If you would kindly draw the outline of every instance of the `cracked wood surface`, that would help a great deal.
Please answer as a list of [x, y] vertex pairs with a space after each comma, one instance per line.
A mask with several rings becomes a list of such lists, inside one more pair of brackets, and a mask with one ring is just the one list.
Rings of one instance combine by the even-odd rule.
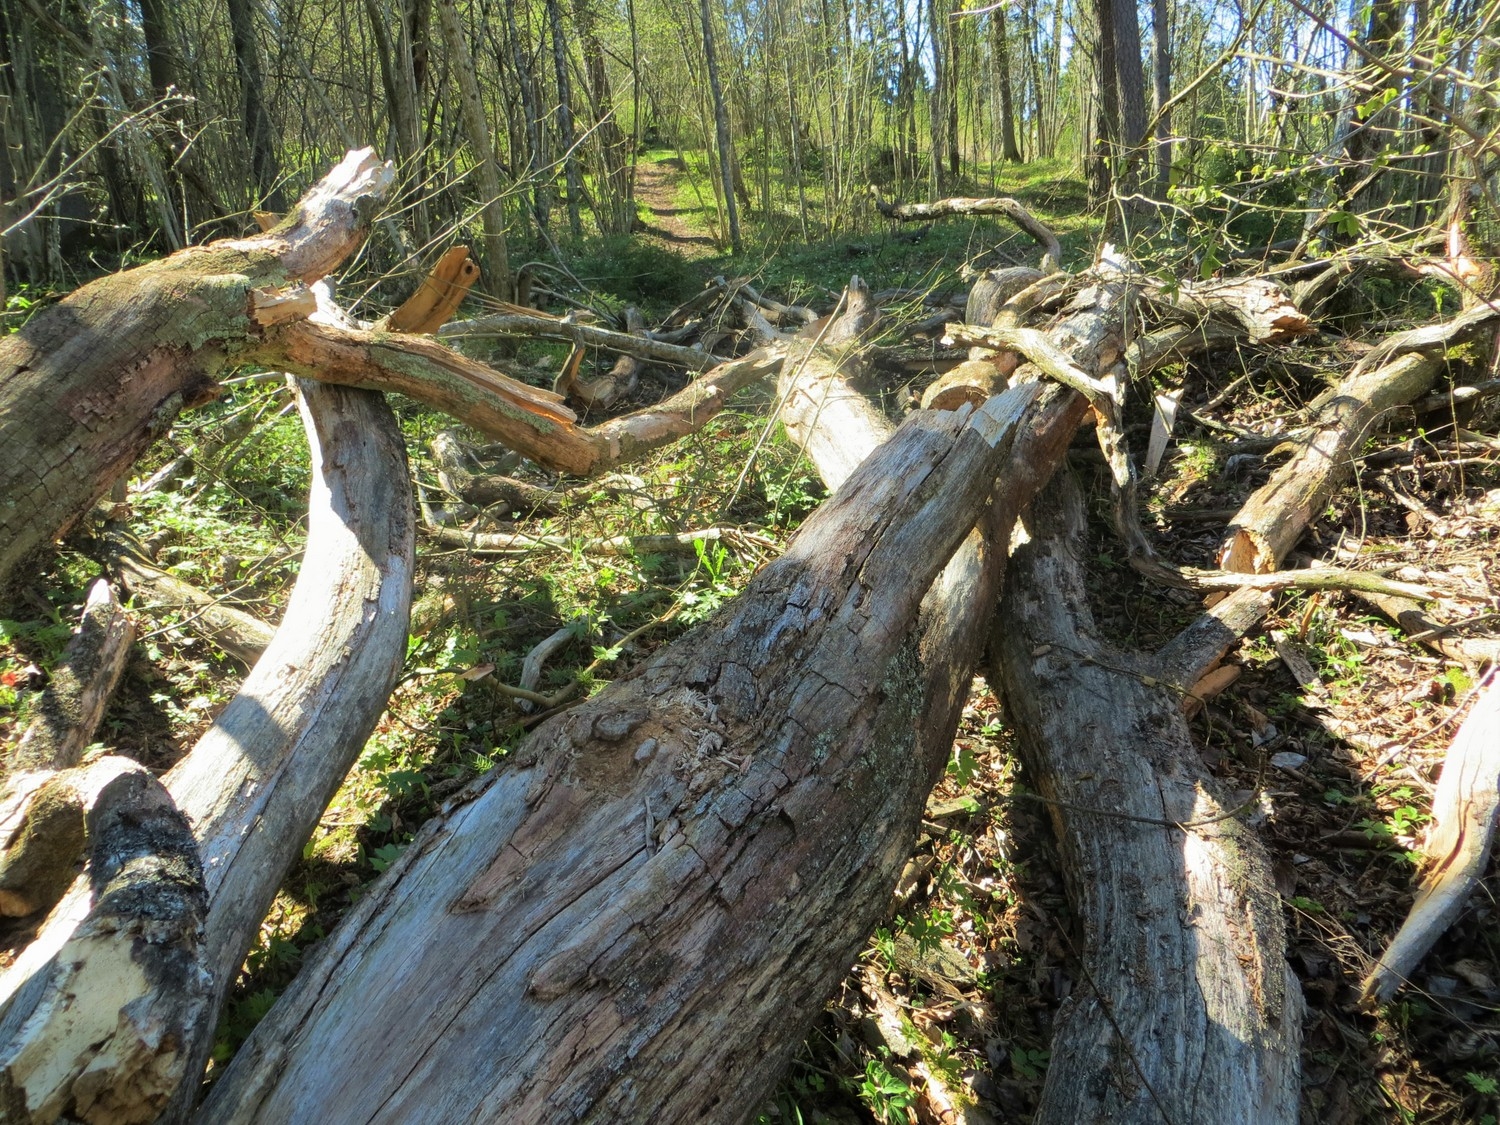
[[915, 416], [811, 517], [791, 547], [713, 620], [583, 706], [542, 726], [512, 763], [479, 782], [470, 797], [430, 824], [309, 964], [212, 1091], [200, 1121], [396, 1121], [507, 1116], [517, 1120], [738, 1120], [752, 1112], [865, 937], [907, 853], [931, 772], [913, 751], [929, 709], [912, 630], [922, 596], [975, 519], [995, 473], [1010, 454], [1010, 431], [1039, 390], [1028, 386], [993, 401], [984, 411]]

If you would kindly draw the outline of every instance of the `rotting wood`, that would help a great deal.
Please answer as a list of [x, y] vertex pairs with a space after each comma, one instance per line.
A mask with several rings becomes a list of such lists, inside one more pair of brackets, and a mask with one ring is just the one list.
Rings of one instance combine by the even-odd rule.
[[1361, 985], [1361, 1004], [1369, 1009], [1388, 1001], [1403, 984], [1407, 983], [1430, 948], [1454, 922], [1487, 870], [1500, 804], [1500, 673], [1493, 672], [1477, 686], [1477, 700], [1449, 748], [1432, 802], [1432, 825], [1422, 845], [1423, 868], [1417, 897], [1406, 920]]
[[1302, 1005], [1299, 986], [1286, 961], [1282, 914], [1268, 862], [1252, 831], [1225, 813], [1230, 807], [1206, 774], [1180, 712], [1181, 696], [1161, 683], [1156, 662], [1107, 647], [1096, 637], [1079, 561], [1085, 555], [1077, 490], [1062, 479], [1032, 505], [1031, 541], [1017, 551], [992, 640], [992, 683], [1002, 684], [1005, 711], [1017, 732], [1029, 779], [1046, 803], [1063, 851], [1069, 894], [1082, 928], [1081, 979], [1057, 1019], [1037, 1122], [1072, 1125], [1080, 1121], [1272, 1123], [1297, 1121]]
[[433, 334], [450, 320], [479, 277], [479, 269], [464, 246], [455, 246], [446, 251], [410, 297], [389, 316], [383, 326], [393, 331], [417, 334]]
[[1500, 665], [1500, 639], [1492, 632], [1480, 635], [1466, 635], [1464, 622], [1458, 622], [1451, 625], [1441, 625], [1426, 616], [1418, 600], [1377, 592], [1355, 590], [1358, 596], [1401, 627], [1408, 638], [1442, 655], [1476, 668]]
[[78, 626], [36, 704], [36, 714], [8, 757], [8, 770], [56, 770], [75, 765], [90, 741], [123, 670], [135, 635], [134, 625], [116, 598], [108, 582], [100, 578], [90, 586]]
[[87, 810], [88, 868], [39, 934], [0, 978], [0, 1110], [8, 1123], [49, 1123], [61, 1119], [97, 1125], [135, 1125], [156, 1120], [191, 1067], [193, 1043], [212, 1038], [211, 980], [200, 964], [206, 912], [202, 870], [191, 830], [163, 787], [144, 767], [127, 759], [108, 756], [67, 772], [79, 805]]

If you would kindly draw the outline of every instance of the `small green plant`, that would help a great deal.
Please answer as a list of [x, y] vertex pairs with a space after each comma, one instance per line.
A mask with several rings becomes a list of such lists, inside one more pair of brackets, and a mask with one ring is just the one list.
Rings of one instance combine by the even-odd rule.
[[1050, 1054], [1046, 1049], [1016, 1046], [1011, 1049], [1010, 1056], [1011, 1067], [1017, 1077], [1030, 1081], [1037, 1081], [1041, 1079], [1050, 1060]]
[[1464, 1074], [1464, 1079], [1477, 1093], [1488, 1096], [1493, 1096], [1500, 1092], [1500, 1083], [1495, 1076], [1469, 1071]]
[[883, 1059], [873, 1058], [867, 1061], [864, 1077], [859, 1086], [858, 1093], [876, 1119], [884, 1125], [894, 1125], [905, 1122], [909, 1119], [905, 1111], [915, 1103], [918, 1094], [906, 1080], [891, 1071]]
[[705, 619], [737, 592], [726, 576], [726, 564], [729, 558], [728, 549], [722, 544], [698, 539], [693, 544], [698, 563], [690, 582], [695, 583], [680, 596], [684, 609], [679, 618], [686, 624], [693, 624]]

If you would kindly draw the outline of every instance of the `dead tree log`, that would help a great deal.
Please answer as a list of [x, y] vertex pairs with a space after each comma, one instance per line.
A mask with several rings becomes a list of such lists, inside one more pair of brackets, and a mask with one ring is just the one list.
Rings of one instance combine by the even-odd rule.
[[[121, 987], [93, 991], [51, 1019], [33, 1018], [38, 983], [65, 971], [61, 959], [106, 907], [94, 868], [75, 884], [19, 961], [0, 976], [0, 1016], [5, 1022], [0, 1054], [50, 1058], [44, 1085], [26, 1084], [6, 1121], [51, 1121], [58, 1108], [80, 1115], [98, 1083], [150, 1089], [151, 1116], [97, 1120], [151, 1120], [176, 1090], [175, 1116], [191, 1104], [209, 1050], [217, 1011], [286, 871], [378, 719], [404, 658], [411, 587], [413, 532], [404, 449], [397, 421], [377, 395], [307, 383], [301, 389], [314, 466], [306, 558], [280, 631], [237, 695], [187, 757], [164, 778], [172, 802], [191, 821], [194, 852], [201, 857], [206, 910], [201, 934], [181, 950], [196, 974], [122, 977]], [[169, 1003], [170, 992], [201, 977], [192, 1022], [173, 1025], [169, 1034], [142, 1033], [141, 1046], [122, 1055], [108, 1048], [127, 1013]], [[134, 930], [121, 929], [114, 948], [102, 938], [93, 946], [103, 966], [128, 953]]]
[[1286, 963], [1281, 907], [1263, 850], [1207, 776], [1180, 713], [1181, 695], [1163, 685], [1156, 662], [1109, 648], [1096, 637], [1079, 560], [1085, 552], [1077, 491], [1060, 480], [1033, 505], [1031, 540], [1015, 556], [992, 642], [992, 682], [1002, 685], [1006, 714], [1017, 731], [1029, 781], [1046, 801], [1061, 846], [1069, 893], [1081, 925], [1080, 982], [1058, 1018], [1038, 1122], [1296, 1122], [1298, 1110], [1302, 1003], [1299, 986]]
[[245, 1046], [204, 1106], [202, 1121], [472, 1118], [635, 1120], [741, 1119], [754, 1110], [825, 995], [848, 967], [900, 871], [930, 775], [913, 753], [930, 697], [910, 633], [922, 595], [969, 527], [1007, 454], [1015, 421], [1038, 392], [1026, 387], [972, 413], [916, 416], [811, 517], [789, 550], [711, 623], [581, 707], [540, 727], [511, 767], [487, 776], [469, 800], [430, 824], [307, 967]]
[[76, 764], [90, 741], [125, 665], [136, 630], [107, 582], [100, 579], [89, 588], [79, 626], [50, 677], [37, 706], [37, 714], [9, 756], [8, 770], [59, 770]]
[[1328, 393], [1306, 435], [1293, 443], [1293, 454], [1239, 511], [1220, 550], [1219, 565], [1226, 570], [1259, 573], [1275, 570], [1314, 516], [1353, 469], [1352, 458], [1379, 419], [1394, 407], [1410, 403], [1427, 393], [1446, 364], [1446, 349], [1475, 336], [1500, 318], [1500, 310], [1482, 306], [1444, 325], [1396, 334], [1363, 358], [1337, 388]]
[[1042, 271], [1050, 272], [1061, 269], [1061, 245], [1055, 234], [1016, 200], [1008, 197], [973, 198], [955, 197], [928, 203], [893, 204], [882, 200], [872, 185], [871, 193], [878, 211], [885, 217], [901, 221], [920, 221], [955, 215], [1004, 215], [1037, 241], [1044, 251]]
[[1423, 872], [1417, 898], [1403, 924], [1361, 986], [1361, 1003], [1374, 1007], [1389, 1000], [1408, 979], [1431, 947], [1456, 919], [1487, 870], [1500, 804], [1500, 673], [1493, 673], [1481, 683], [1477, 701], [1450, 746], [1433, 800], [1432, 826], [1422, 846]]
[[110, 540], [109, 566], [126, 590], [134, 596], [137, 609], [146, 606], [153, 610], [179, 613], [186, 630], [202, 637], [236, 660], [249, 667], [255, 664], [274, 636], [274, 627], [249, 613], [226, 604], [222, 600], [147, 563], [130, 553], [125, 543]]
[[30, 320], [21, 330], [0, 340], [0, 468], [0, 583], [21, 559], [68, 528], [121, 476], [185, 407], [201, 404], [218, 392], [213, 374], [255, 329], [258, 310], [275, 310], [296, 284], [315, 281], [337, 266], [363, 239], [371, 201], [389, 186], [392, 172], [365, 150], [351, 154], [303, 198], [293, 213], [274, 230], [257, 238], [220, 241], [90, 283]]

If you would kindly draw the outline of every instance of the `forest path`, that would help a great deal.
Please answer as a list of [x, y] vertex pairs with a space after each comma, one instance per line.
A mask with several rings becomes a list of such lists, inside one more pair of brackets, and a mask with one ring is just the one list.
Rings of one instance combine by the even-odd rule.
[[712, 256], [719, 251], [715, 238], [688, 222], [686, 217], [697, 209], [678, 207], [678, 185], [686, 169], [678, 158], [639, 163], [636, 168], [635, 199], [644, 204], [651, 214], [650, 222], [638, 221], [637, 231], [645, 237], [656, 241], [685, 258], [694, 259]]

